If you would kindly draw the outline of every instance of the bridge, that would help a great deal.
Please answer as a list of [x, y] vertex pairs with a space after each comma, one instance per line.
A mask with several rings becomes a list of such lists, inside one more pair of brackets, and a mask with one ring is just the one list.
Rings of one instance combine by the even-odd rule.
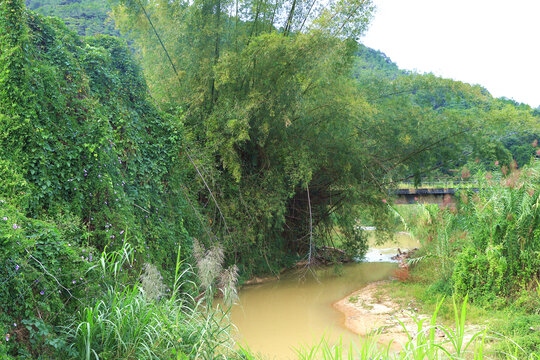
[[[443, 183], [439, 182], [429, 183], [424, 183], [424, 188], [414, 188], [411, 183], [409, 188], [400, 188], [394, 191], [393, 194], [396, 198], [395, 204], [414, 204], [418, 203], [431, 204], [437, 204], [447, 206], [456, 206], [455, 196], [458, 191], [462, 189], [471, 190], [478, 193], [479, 188], [474, 186], [479, 184], [477, 182], [469, 181], [459, 181], [461, 182]], [[408, 184], [401, 184], [401, 187], [405, 186]], [[443, 185], [451, 185], [447, 187]]]

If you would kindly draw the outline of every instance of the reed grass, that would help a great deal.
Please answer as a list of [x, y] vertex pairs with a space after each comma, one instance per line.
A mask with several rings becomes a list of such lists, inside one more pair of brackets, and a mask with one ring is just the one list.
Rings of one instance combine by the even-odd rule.
[[132, 248], [127, 246], [114, 253], [104, 253], [97, 268], [104, 273], [105, 277], [111, 279], [103, 296], [92, 305], [85, 308], [78, 317], [65, 331], [80, 359], [90, 360], [105, 359], [125, 360], [140, 359], [220, 359], [239, 358], [239, 353], [235, 350], [230, 331], [229, 309], [213, 306], [207, 301], [210, 297], [196, 300], [189, 294], [181, 292], [191, 269], [182, 270], [180, 257], [177, 262], [174, 287], [168, 295], [157, 297], [146, 296], [144, 289], [139, 283], [127, 285], [123, 282], [118, 281], [122, 267], [129, 263], [132, 258]]

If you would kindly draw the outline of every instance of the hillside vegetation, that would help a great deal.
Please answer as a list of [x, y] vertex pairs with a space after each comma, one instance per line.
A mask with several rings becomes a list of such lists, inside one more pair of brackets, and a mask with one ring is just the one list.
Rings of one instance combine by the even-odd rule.
[[146, 260], [161, 268], [166, 281], [172, 286], [178, 253], [186, 260], [191, 252], [191, 236], [196, 235], [198, 227], [189, 235], [190, 217], [185, 215], [188, 205], [180, 187], [185, 181], [186, 171], [178, 156], [182, 147], [183, 125], [157, 109], [152, 103], [140, 71], [123, 40], [102, 36], [82, 39], [57, 20], [46, 18], [25, 10], [21, 0], [0, 3], [0, 273], [3, 280], [0, 289], [0, 327], [2, 334], [11, 334], [11, 341], [0, 346], [22, 356], [34, 356], [41, 352], [54, 333], [53, 327], [62, 324], [95, 296], [100, 297], [99, 283], [89, 270], [98, 264], [102, 249], [121, 249], [128, 241], [134, 252], [126, 272], [133, 271], [134, 278]]
[[110, 5], [106, 0], [26, 0], [26, 4], [29, 9], [46, 16], [54, 16], [60, 18], [73, 30], [77, 32], [81, 35], [119, 35], [115, 30], [114, 23], [109, 17]]
[[[0, 1], [0, 331], [0, 358], [203, 359], [250, 357], [249, 352], [232, 348], [227, 313], [211, 305], [215, 293], [234, 298], [236, 281], [262, 274], [277, 273], [301, 260], [339, 262], [322, 250], [339, 246], [348, 256], [363, 256], [368, 240], [357, 222], [377, 226], [381, 241], [388, 240], [398, 227], [388, 192], [402, 179], [414, 179], [417, 185], [427, 176], [445, 174], [462, 167], [461, 178], [482, 170], [513, 169], [518, 186], [485, 192], [486, 202], [511, 207], [491, 228], [476, 228], [486, 215], [473, 206], [461, 208], [448, 231], [464, 224], [475, 237], [461, 250], [436, 257], [445, 279], [452, 279], [452, 287], [438, 290], [459, 294], [470, 292], [473, 301], [512, 300], [510, 289], [531, 289], [527, 277], [537, 277], [538, 212], [529, 208], [538, 196], [535, 156], [540, 123], [538, 111], [505, 99], [494, 99], [484, 88], [442, 78], [402, 71], [385, 55], [357, 43], [374, 11], [368, 0], [338, 0], [306, 6], [292, 2], [202, 0], [190, 1], [115, 1], [111, 13], [125, 39], [105, 35], [79, 36], [113, 31], [105, 17], [109, 6], [100, 1], [61, 2], [55, 0], [27, 1], [35, 11], [64, 18], [68, 24], [26, 9], [23, 0]], [[442, 212], [433, 214], [430, 231], [437, 228]], [[483, 268], [491, 271], [488, 283], [479, 281]], [[514, 157], [531, 168], [520, 173]], [[507, 262], [493, 260], [500, 253]], [[457, 259], [446, 264], [447, 255]]]

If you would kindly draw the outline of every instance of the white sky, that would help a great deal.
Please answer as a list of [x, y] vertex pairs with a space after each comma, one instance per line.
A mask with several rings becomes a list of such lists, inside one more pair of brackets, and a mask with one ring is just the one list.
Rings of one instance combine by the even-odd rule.
[[540, 0], [374, 0], [377, 10], [369, 29], [361, 41], [367, 46], [382, 51], [403, 69], [415, 70], [421, 73], [432, 72], [437, 75], [473, 84], [479, 84], [486, 88], [496, 97], [504, 96], [537, 108], [540, 104]]

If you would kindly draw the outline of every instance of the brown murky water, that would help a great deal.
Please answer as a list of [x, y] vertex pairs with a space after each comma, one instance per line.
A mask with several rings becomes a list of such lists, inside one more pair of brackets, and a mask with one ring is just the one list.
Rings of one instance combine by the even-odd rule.
[[399, 243], [380, 246], [376, 249], [372, 249], [368, 262], [344, 265], [337, 273], [333, 267], [310, 270], [296, 270], [283, 275], [280, 280], [243, 288], [240, 292], [239, 303], [232, 308], [232, 322], [238, 328], [237, 342], [248, 346], [253, 352], [262, 354], [265, 359], [296, 359], [294, 349], [306, 345], [314, 345], [324, 336], [328, 337], [330, 342], [335, 342], [341, 336], [345, 344], [358, 340], [357, 336], [344, 327], [344, 316], [333, 308], [332, 304], [356, 290], [372, 282], [390, 278], [397, 264], [387, 262], [390, 256], [395, 254], [397, 246], [403, 249], [417, 246], [416, 242], [404, 233], [397, 237]]
[[368, 239], [370, 248], [366, 254], [365, 261], [370, 262], [392, 262], [391, 257], [396, 255], [398, 248], [402, 250], [411, 249], [420, 247], [420, 243], [416, 239], [405, 232], [400, 232], [395, 234], [393, 242], [380, 245], [376, 245], [376, 240], [374, 235], [369, 236]]

